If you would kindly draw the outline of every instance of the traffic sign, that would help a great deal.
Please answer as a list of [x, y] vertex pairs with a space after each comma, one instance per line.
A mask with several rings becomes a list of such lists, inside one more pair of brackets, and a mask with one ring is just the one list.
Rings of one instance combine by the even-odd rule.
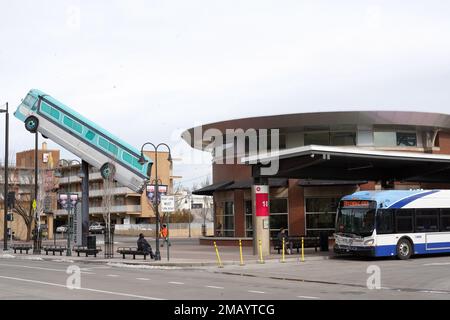
[[175, 197], [173, 196], [161, 196], [161, 211], [164, 213], [170, 213], [175, 211]]

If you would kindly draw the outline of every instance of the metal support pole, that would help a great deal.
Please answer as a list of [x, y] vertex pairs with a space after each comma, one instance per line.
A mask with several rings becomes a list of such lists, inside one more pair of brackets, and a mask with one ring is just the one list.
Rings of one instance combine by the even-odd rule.
[[[9, 116], [8, 103], [6, 103], [6, 108], [5, 131], [5, 163], [4, 167], [5, 171], [4, 177], [5, 181], [4, 182], [4, 247], [4, 251], [8, 250], [8, 245], [7, 222], [8, 207], [7, 203], [8, 187], [9, 171], [8, 163], [9, 149]], [[11, 232], [12, 234], [12, 229]]]
[[89, 234], [89, 165], [86, 161], [82, 161], [82, 171], [83, 175], [82, 182], [82, 245], [87, 247], [87, 241]]
[[69, 200], [68, 207], [68, 220], [67, 239], [67, 247], [66, 256], [72, 256], [71, 247], [71, 238], [72, 228], [71, 209], [72, 208]]
[[35, 229], [34, 242], [34, 251], [33, 249], [34, 254], [40, 254], [39, 237], [40, 237], [39, 233], [39, 225], [40, 223], [37, 209], [38, 195], [38, 168], [39, 142], [39, 138], [38, 133], [36, 130], [35, 137], [35, 164], [34, 162], [35, 170], [35, 176], [34, 197], [34, 201], [36, 202], [35, 213], [34, 211], [35, 217], [35, 226], [34, 231]]
[[157, 147], [155, 150], [156, 157], [155, 155], [155, 176], [156, 180], [155, 187], [156, 188], [155, 193], [155, 200], [154, 205], [156, 212], [156, 246], [155, 257], [155, 261], [159, 261], [161, 260], [160, 249], [160, 237], [159, 239], [160, 233], [160, 228], [159, 224], [160, 220], [159, 209], [159, 191], [158, 170], [158, 156]]

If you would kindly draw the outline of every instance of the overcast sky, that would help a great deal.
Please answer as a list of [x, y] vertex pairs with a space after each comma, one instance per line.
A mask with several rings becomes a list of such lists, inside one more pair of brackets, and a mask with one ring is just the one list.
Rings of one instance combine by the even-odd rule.
[[[250, 116], [331, 110], [386, 109], [429, 111], [450, 113], [450, 1], [363, 1], [328, 1], [204, 0], [67, 1], [63, 0], [0, 0], [0, 104], [8, 101], [14, 110], [31, 87], [41, 89], [138, 148], [146, 141], [170, 143], [178, 151], [183, 144], [177, 139], [183, 130], [203, 123]], [[188, 185], [205, 179], [211, 171], [209, 163], [190, 165], [185, 161], [175, 163], [175, 175], [184, 176], [179, 182]], [[13, 116], [11, 122], [11, 148], [14, 152], [33, 148], [33, 138]], [[0, 137], [3, 141], [4, 125], [0, 115]]]

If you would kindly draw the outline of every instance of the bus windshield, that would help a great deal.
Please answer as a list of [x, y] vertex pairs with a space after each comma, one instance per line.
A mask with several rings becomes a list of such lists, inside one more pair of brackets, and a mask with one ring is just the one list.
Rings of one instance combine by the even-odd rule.
[[336, 232], [339, 234], [355, 235], [365, 237], [372, 235], [374, 230], [375, 224], [375, 216], [376, 210], [368, 208], [349, 208], [341, 207], [338, 213], [337, 224], [337, 228]]

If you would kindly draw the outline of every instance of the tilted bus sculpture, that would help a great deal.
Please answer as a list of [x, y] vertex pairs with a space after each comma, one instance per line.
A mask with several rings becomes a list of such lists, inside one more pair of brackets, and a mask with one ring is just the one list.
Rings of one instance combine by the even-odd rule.
[[138, 193], [142, 193], [146, 182], [149, 178], [153, 162], [146, 156], [147, 163], [143, 165], [139, 163], [140, 151], [110, 133], [67, 106], [41, 91], [33, 89], [27, 95], [13, 115], [24, 123], [27, 130], [33, 133], [38, 132], [53, 141], [99, 170], [104, 179], [113, 178], [123, 185]]

